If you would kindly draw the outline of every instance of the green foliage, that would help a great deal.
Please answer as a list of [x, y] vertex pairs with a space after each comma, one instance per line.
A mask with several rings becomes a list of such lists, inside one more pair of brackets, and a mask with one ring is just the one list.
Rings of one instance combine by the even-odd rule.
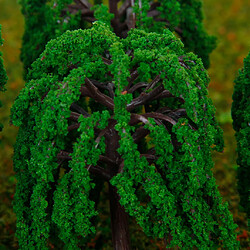
[[[131, 30], [126, 38], [122, 39], [115, 35], [106, 24], [96, 21], [91, 29], [68, 31], [56, 39], [49, 42], [44, 51], [34, 63], [27, 77], [28, 81], [15, 102], [11, 117], [13, 124], [20, 127], [15, 149], [14, 162], [18, 180], [14, 208], [17, 215], [17, 236], [19, 240], [20, 249], [48, 249], [48, 243], [52, 234], [57, 232], [66, 249], [79, 249], [83, 246], [80, 240], [95, 231], [92, 218], [96, 217], [95, 202], [89, 194], [94, 187], [93, 179], [99, 175], [116, 187], [120, 198], [120, 203], [142, 228], [146, 235], [161, 238], [170, 238], [169, 247], [178, 246], [186, 250], [194, 246], [200, 249], [211, 249], [217, 247], [228, 249], [238, 249], [235, 232], [236, 227], [228, 210], [227, 204], [223, 203], [212, 174], [211, 147], [221, 151], [223, 146], [221, 131], [214, 117], [215, 110], [207, 92], [208, 77], [200, 59], [192, 53], [184, 53], [182, 42], [168, 30], [164, 30], [163, 34], [151, 33], [136, 29]], [[116, 144], [119, 155], [115, 162], [110, 159], [107, 150]], [[101, 105], [99, 111], [94, 101]]]
[[73, 16], [66, 12], [63, 16], [61, 14], [66, 5], [71, 3], [73, 0], [61, 0], [57, 1], [43, 0], [19, 0], [22, 7], [22, 12], [25, 18], [25, 31], [23, 36], [23, 40], [21, 56], [21, 60], [23, 61], [24, 67], [26, 71], [25, 74], [32, 63], [40, 54], [44, 50], [45, 46], [49, 40], [61, 34], [67, 30], [71, 30], [79, 27], [79, 15], [75, 15]]
[[236, 132], [237, 148], [238, 155], [237, 164], [239, 165], [238, 172], [238, 188], [241, 198], [240, 203], [246, 212], [248, 216], [248, 220], [249, 226], [250, 214], [250, 199], [249, 201], [250, 193], [250, 185], [249, 181], [250, 177], [250, 123], [250, 99], [249, 101], [250, 93], [250, 52], [244, 61], [244, 68], [239, 71], [239, 74], [235, 81], [232, 110], [233, 126]]
[[[44, 49], [46, 44], [49, 40], [58, 36], [67, 30], [73, 30], [79, 28], [83, 29], [90, 26], [89, 21], [92, 22], [97, 19], [105, 22], [110, 25], [110, 21], [116, 19], [112, 24], [116, 34], [121, 37], [125, 37], [129, 29], [131, 28], [129, 23], [132, 15], [128, 10], [121, 14], [116, 16], [108, 12], [108, 7], [102, 4], [91, 7], [91, 4], [87, 5], [79, 3], [81, 1], [65, 0], [59, 0], [55, 1], [45, 0], [40, 1], [36, 0], [19, 0], [22, 7], [22, 12], [25, 18], [25, 32], [23, 37], [23, 41], [21, 59], [23, 61], [26, 75], [31, 64], [41, 53]], [[197, 0], [187, 1], [164, 1], [152, 2], [147, 0], [141, 1], [135, 1], [134, 11], [136, 18], [137, 27], [143, 28], [146, 31], [162, 33], [167, 28], [177, 33], [177, 36], [180, 36], [185, 45], [187, 51], [192, 51], [202, 58], [205, 67], [209, 67], [209, 54], [215, 47], [215, 37], [209, 36], [206, 32], [202, 23], [201, 2]]]
[[[6, 72], [3, 65], [2, 53], [0, 50], [0, 91], [5, 91], [5, 85], [7, 82], [7, 77]], [[0, 27], [0, 46], [4, 45], [3, 44], [3, 40], [1, 36], [1, 24]], [[0, 122], [0, 131], [2, 131], [3, 126]], [[0, 100], [0, 107], [2, 107], [2, 104]]]
[[[203, 63], [206, 68], [209, 66], [209, 55], [216, 46], [216, 38], [213, 36], [209, 36], [205, 30], [202, 22], [203, 18], [202, 9], [202, 2], [198, 0], [193, 0], [185, 1], [187, 0], [169, 1], [157, 1], [158, 4], [156, 9], [158, 10], [160, 15], [154, 18], [155, 13], [150, 14], [150, 1], [143, 0], [141, 1], [136, 1], [135, 10], [138, 17], [137, 20], [137, 27], [143, 27], [146, 31], [157, 32], [163, 33], [162, 32], [166, 26], [171, 29], [169, 30], [175, 31], [181, 38], [185, 46], [186, 51], [191, 51], [198, 55], [202, 59]], [[142, 2], [142, 8], [140, 8], [139, 2]], [[148, 17], [147, 12], [149, 15]]]

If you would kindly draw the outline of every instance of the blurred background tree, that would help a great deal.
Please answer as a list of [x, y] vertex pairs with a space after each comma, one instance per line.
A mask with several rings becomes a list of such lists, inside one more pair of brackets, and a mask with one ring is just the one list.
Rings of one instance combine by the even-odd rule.
[[[241, 212], [239, 205], [239, 198], [236, 186], [236, 172], [237, 168], [236, 161], [237, 156], [235, 151], [236, 143], [232, 126], [231, 111], [232, 97], [234, 81], [239, 69], [243, 67], [243, 60], [247, 55], [249, 49], [250, 33], [249, 34], [250, 27], [249, 18], [250, 4], [249, 0], [204, 0], [203, 3], [205, 18], [205, 27], [209, 34], [217, 36], [218, 40], [218, 45], [211, 55], [210, 59], [211, 65], [208, 71], [211, 79], [209, 87], [209, 92], [217, 109], [217, 117], [224, 131], [225, 148], [223, 153], [215, 153], [214, 158], [215, 166], [214, 171], [220, 191], [224, 198], [224, 200], [229, 202], [229, 207], [234, 217], [235, 222], [239, 225], [238, 232], [238, 240], [240, 240], [242, 249], [249, 249], [248, 242], [247, 222], [245, 213]], [[22, 65], [20, 61], [20, 51], [22, 39], [24, 23], [19, 4], [14, 0], [0, 0], [0, 22], [2, 25], [2, 35], [5, 41], [4, 45], [1, 49], [9, 80], [6, 87], [7, 91], [0, 94], [0, 99], [4, 105], [0, 110], [0, 117], [1, 121], [4, 125], [4, 129], [0, 134], [0, 169], [1, 173], [0, 180], [0, 249], [17, 249], [17, 243], [14, 238], [15, 224], [15, 215], [12, 210], [12, 202], [15, 186], [15, 180], [12, 163], [13, 149], [17, 132], [17, 128], [9, 125], [10, 108], [24, 83], [22, 79], [23, 73]]]

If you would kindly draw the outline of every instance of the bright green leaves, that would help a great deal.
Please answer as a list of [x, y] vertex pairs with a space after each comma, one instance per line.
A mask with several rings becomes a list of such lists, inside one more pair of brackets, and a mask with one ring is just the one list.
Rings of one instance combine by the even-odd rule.
[[127, 79], [130, 76], [128, 68], [129, 68], [129, 56], [124, 52], [123, 45], [122, 43], [117, 41], [117, 42], [112, 44], [110, 48], [110, 55], [111, 53], [113, 63], [110, 66], [110, 70], [114, 76], [114, 82], [116, 89], [116, 95], [120, 95], [124, 88], [128, 84]]

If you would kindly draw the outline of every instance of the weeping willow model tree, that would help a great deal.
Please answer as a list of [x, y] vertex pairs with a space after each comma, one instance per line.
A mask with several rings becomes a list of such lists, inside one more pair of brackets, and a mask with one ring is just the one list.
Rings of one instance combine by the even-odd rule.
[[221, 132], [214, 117], [214, 107], [207, 95], [208, 76], [199, 58], [192, 53], [185, 53], [181, 42], [168, 29], [160, 34], [134, 29], [129, 32], [127, 38], [122, 39], [115, 35], [106, 24], [97, 21], [91, 29], [69, 31], [48, 43], [45, 50], [33, 64], [28, 76], [29, 81], [16, 100], [12, 110], [12, 123], [20, 127], [15, 149], [14, 162], [17, 180], [14, 208], [17, 216], [17, 235], [21, 249], [47, 249], [51, 239], [57, 237], [57, 244], [64, 243], [65, 249], [78, 249], [84, 247], [81, 241], [96, 230], [92, 219], [97, 215], [95, 198], [91, 196], [96, 178], [101, 179], [109, 184], [110, 213], [113, 245], [115, 249], [130, 249], [128, 226], [128, 215], [135, 218], [147, 236], [166, 239], [168, 247], [178, 246], [184, 249], [213, 249], [220, 246], [229, 249], [238, 249], [234, 231], [236, 227], [228, 210], [227, 204], [223, 203], [215, 182], [212, 172], [211, 148], [222, 150]]
[[250, 52], [244, 61], [244, 69], [240, 70], [239, 75], [235, 81], [235, 85], [234, 89], [232, 110], [233, 126], [236, 132], [237, 146], [238, 158], [237, 162], [239, 166], [238, 171], [238, 188], [241, 199], [240, 202], [241, 205], [245, 210], [248, 216], [248, 223], [250, 227], [250, 181], [250, 143]]
[[144, 30], [162, 33], [166, 27], [175, 32], [184, 42], [186, 51], [192, 51], [202, 58], [205, 67], [208, 67], [209, 63], [208, 55], [215, 48], [215, 37], [209, 36], [204, 29], [202, 22], [203, 17], [201, 10], [202, 5], [200, 0], [181, 0], [175, 1], [163, 0], [165, 1], [131, 0], [119, 1], [109, 0], [109, 10], [110, 14], [108, 14], [108, 7], [100, 4], [103, 1], [94, 1], [94, 6], [86, 0], [21, 0], [22, 10], [25, 17], [25, 32], [23, 38], [23, 44], [21, 56], [26, 72], [32, 63], [41, 53], [44, 49], [46, 44], [49, 40], [58, 36], [67, 30], [72, 30], [78, 28], [84, 29], [90, 26], [92, 21], [103, 19], [110, 22], [115, 34], [123, 38], [127, 36], [127, 32], [132, 28], [137, 27], [144, 28]]
[[[7, 77], [6, 72], [3, 65], [2, 53], [0, 50], [0, 91], [5, 91], [5, 85], [7, 81]], [[1, 36], [1, 24], [0, 27], [0, 46], [4, 45], [3, 44], [3, 40]], [[0, 122], [0, 131], [2, 131], [3, 126]], [[0, 100], [0, 109], [2, 106], [2, 104]]]

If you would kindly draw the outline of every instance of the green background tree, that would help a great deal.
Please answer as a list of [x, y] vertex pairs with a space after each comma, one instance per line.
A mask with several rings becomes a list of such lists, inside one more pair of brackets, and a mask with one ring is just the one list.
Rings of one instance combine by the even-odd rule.
[[[7, 77], [5, 69], [3, 64], [2, 53], [1, 51], [0, 53], [0, 91], [6, 91], [5, 86], [7, 82]], [[1, 24], [0, 27], [0, 46], [4, 45], [3, 44], [3, 40], [1, 36]], [[3, 126], [0, 122], [0, 131], [2, 131]], [[0, 100], [0, 107], [2, 107], [2, 104]]]
[[249, 181], [250, 177], [250, 150], [249, 152], [250, 144], [250, 82], [250, 54], [244, 59], [244, 67], [239, 72], [239, 74], [235, 81], [235, 85], [234, 89], [232, 111], [233, 127], [236, 132], [237, 147], [238, 157], [237, 162], [239, 166], [238, 171], [238, 180], [239, 178], [238, 187], [239, 193], [241, 198], [240, 203], [243, 209], [247, 213], [248, 217], [248, 225], [250, 221], [250, 185]]

